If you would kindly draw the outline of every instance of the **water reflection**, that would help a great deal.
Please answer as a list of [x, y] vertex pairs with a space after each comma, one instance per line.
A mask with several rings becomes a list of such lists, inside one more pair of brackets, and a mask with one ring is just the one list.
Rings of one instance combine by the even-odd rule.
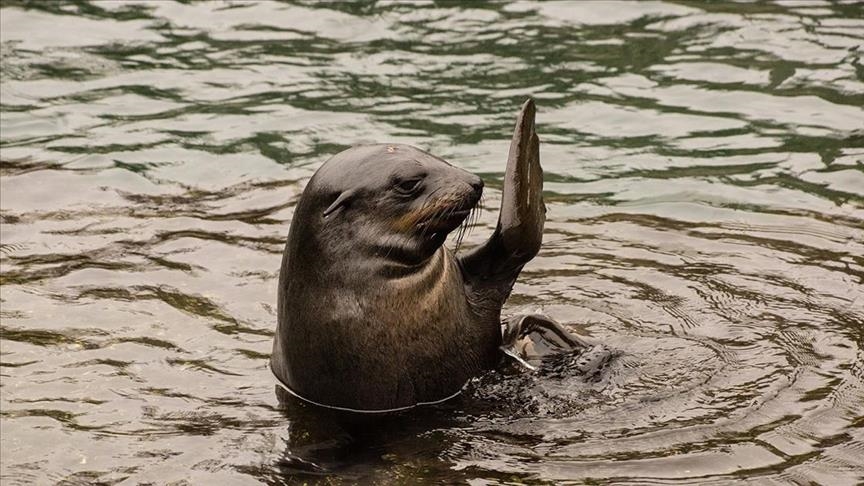
[[[0, 10], [0, 232], [2, 425], [0, 479], [5, 484], [76, 482], [289, 483], [298, 479], [293, 459], [311, 452], [332, 468], [330, 475], [301, 477], [311, 482], [592, 482], [624, 484], [752, 482], [854, 484], [862, 480], [864, 401], [864, 222], [862, 10], [855, 2], [708, 3], [687, 1], [477, 4], [360, 2], [321, 5], [317, 3], [41, 2], [10, 0]], [[601, 380], [589, 384], [504, 370], [484, 378], [453, 408], [409, 420], [353, 446], [315, 420], [298, 419], [278, 406], [267, 366], [280, 253], [296, 199], [322, 160], [351, 144], [375, 141], [411, 143], [484, 176], [487, 208], [497, 207], [513, 111], [528, 94], [537, 98], [549, 213], [544, 248], [523, 274], [505, 311], [513, 313], [542, 311], [619, 351]], [[464, 245], [478, 244], [491, 231], [496, 212], [488, 210]], [[322, 433], [325, 441], [291, 445], [304, 429]]]

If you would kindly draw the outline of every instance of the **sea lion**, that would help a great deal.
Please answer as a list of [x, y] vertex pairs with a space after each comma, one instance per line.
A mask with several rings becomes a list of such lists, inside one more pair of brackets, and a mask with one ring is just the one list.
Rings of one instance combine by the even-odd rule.
[[535, 104], [528, 99], [518, 115], [507, 163], [500, 213], [496, 229], [486, 243], [459, 257], [443, 245], [448, 234], [461, 226], [481, 198], [483, 180], [415, 147], [397, 144], [355, 146], [328, 159], [311, 178], [296, 207], [282, 261], [278, 287], [278, 323], [270, 367], [286, 391], [307, 402], [334, 410], [368, 413], [385, 413], [442, 401], [457, 395], [469, 379], [496, 365], [502, 356], [501, 310], [523, 266], [539, 252], [546, 212], [542, 196], [543, 175], [539, 159], [539, 140], [535, 132]]

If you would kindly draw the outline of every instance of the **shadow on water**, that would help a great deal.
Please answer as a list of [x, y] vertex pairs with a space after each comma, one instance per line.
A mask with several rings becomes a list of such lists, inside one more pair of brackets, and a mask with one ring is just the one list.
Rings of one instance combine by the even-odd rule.
[[[861, 2], [517, 2], [468, 5], [460, 2], [65, 2], [6, 0], [0, 6], [0, 482], [4, 484], [405, 483], [540, 484], [859, 484], [864, 478], [864, 146], [864, 69], [861, 62], [864, 26]], [[548, 315], [616, 352], [596, 382], [565, 373], [534, 374], [505, 367], [479, 379], [455, 403], [349, 434], [303, 409], [280, 409], [268, 368], [279, 260], [295, 205], [307, 180], [327, 157], [354, 143], [391, 141], [416, 145], [484, 177], [486, 208], [461, 246], [469, 250], [493, 231], [513, 113], [527, 95], [536, 99], [548, 215], [543, 250], [523, 271], [504, 313]]]
[[[496, 423], [521, 419], [566, 418], [579, 410], [598, 405], [601, 399], [596, 383], [602, 381], [601, 374], [611, 355], [603, 348], [603, 367], [597, 367], [588, 375], [580, 373], [576, 363], [585, 353], [563, 353], [546, 355], [538, 371], [531, 371], [507, 357], [497, 369], [468, 384], [461, 395], [444, 403], [394, 414], [368, 415], [331, 411], [304, 403], [277, 386], [275, 390], [280, 409], [291, 425], [289, 434], [283, 438], [286, 450], [278, 460], [252, 473], [265, 478], [268, 484], [291, 484], [301, 482], [328, 484], [334, 480], [362, 483], [390, 482], [399, 480], [461, 482], [471, 478], [472, 471], [449, 470], [453, 465], [446, 459], [453, 449], [471, 449], [478, 438], [487, 434], [491, 437], [503, 433], [490, 426]], [[531, 429], [505, 433], [508, 437], [525, 444], [536, 443], [531, 437]], [[500, 476], [513, 480], [519, 474]]]
[[[257, 473], [266, 477], [267, 484], [279, 484], [303, 481], [326, 483], [335, 479], [351, 482], [372, 482], [385, 478], [377, 477], [388, 466], [401, 466], [393, 459], [412, 456], [433, 459], [446, 449], [446, 431], [463, 424], [455, 415], [455, 405], [417, 410], [399, 415], [371, 418], [348, 417], [326, 412], [301, 403], [277, 386], [276, 391], [281, 409], [291, 424], [291, 431], [285, 439], [285, 449], [281, 458]], [[397, 479], [398, 475], [389, 479]]]

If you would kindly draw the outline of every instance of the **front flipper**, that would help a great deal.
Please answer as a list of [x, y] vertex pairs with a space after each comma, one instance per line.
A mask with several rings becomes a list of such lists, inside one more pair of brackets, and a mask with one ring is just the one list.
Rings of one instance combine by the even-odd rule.
[[500, 213], [496, 229], [489, 240], [460, 259], [467, 280], [475, 287], [492, 287], [500, 291], [501, 304], [506, 299], [522, 267], [536, 255], [540, 248], [545, 220], [545, 207], [542, 196], [543, 174], [539, 159], [539, 140], [535, 131], [535, 104], [530, 98], [524, 103], [518, 116], [507, 162]]

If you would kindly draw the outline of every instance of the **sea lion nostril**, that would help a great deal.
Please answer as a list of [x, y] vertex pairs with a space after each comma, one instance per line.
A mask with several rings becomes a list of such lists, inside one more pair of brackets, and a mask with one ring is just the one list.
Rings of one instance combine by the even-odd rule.
[[484, 183], [482, 179], [478, 177], [476, 177], [476, 179], [471, 181], [470, 184], [472, 188], [473, 188], [475, 192], [480, 193], [484, 187]]

